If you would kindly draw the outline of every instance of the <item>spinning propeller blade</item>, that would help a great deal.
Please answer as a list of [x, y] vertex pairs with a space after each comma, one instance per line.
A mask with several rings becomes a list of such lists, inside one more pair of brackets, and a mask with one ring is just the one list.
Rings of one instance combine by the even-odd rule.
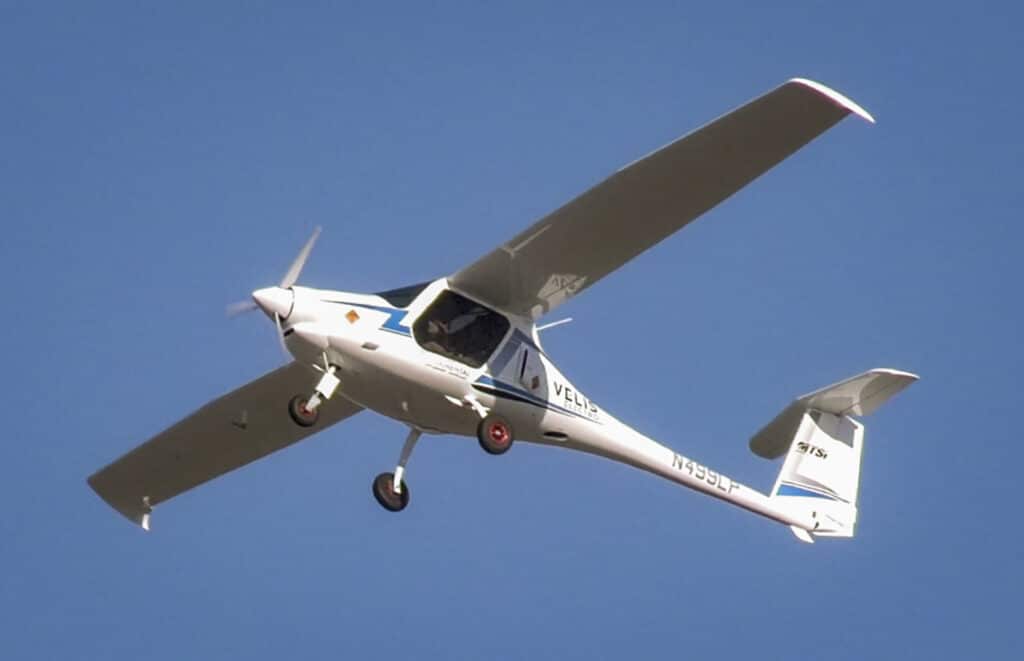
[[[297, 280], [321, 231], [321, 227], [316, 227], [278, 286], [261, 289], [253, 292], [253, 300], [236, 302], [226, 307], [227, 317], [233, 317], [258, 309], [263, 309], [265, 313], [272, 316], [274, 320], [279, 343], [287, 360], [293, 359], [285, 343], [281, 313], [277, 310], [289, 309], [294, 295], [294, 290], [288, 292]], [[286, 305], [284, 298], [288, 301]]]
[[292, 286], [296, 282], [313, 247], [321, 231], [321, 227], [317, 226], [315, 230], [298, 255], [287, 272], [279, 285], [281, 288], [286, 289]]
[[279, 314], [275, 313], [274, 318], [276, 327], [277, 337], [279, 341], [279, 344], [287, 361], [291, 361], [292, 357], [285, 342], [281, 318]]
[[231, 304], [226, 307], [226, 313], [227, 317], [232, 318], [255, 310], [259, 308], [255, 302], [250, 300], [251, 301], [239, 301]]
[[[293, 286], [297, 280], [322, 229], [319, 225], [314, 230], [278, 286], [282, 289], [287, 289]], [[226, 306], [226, 315], [230, 318], [259, 309], [259, 305], [254, 301], [239, 301]]]

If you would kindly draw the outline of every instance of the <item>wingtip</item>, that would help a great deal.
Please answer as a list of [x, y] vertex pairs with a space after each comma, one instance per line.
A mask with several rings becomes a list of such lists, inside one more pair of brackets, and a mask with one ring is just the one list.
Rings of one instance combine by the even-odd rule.
[[88, 477], [86, 481], [88, 485], [94, 492], [98, 496], [112, 508], [127, 519], [147, 532], [150, 531], [150, 517], [153, 508], [148, 504], [148, 498], [143, 498], [141, 502], [137, 502], [132, 498], [120, 494], [103, 482], [103, 471], [101, 470]]
[[787, 82], [804, 86], [817, 92], [851, 113], [860, 117], [871, 124], [877, 123], [872, 115], [861, 106], [842, 94], [820, 83], [809, 79], [796, 77]]
[[892, 368], [875, 368], [870, 371], [876, 374], [883, 373], [902, 378], [912, 382], [917, 381], [921, 378], [919, 375], [909, 372]]

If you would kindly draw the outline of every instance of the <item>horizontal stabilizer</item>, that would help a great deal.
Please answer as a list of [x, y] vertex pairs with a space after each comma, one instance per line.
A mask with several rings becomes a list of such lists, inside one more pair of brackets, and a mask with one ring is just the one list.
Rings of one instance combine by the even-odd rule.
[[751, 438], [750, 447], [755, 454], [764, 458], [773, 459], [783, 456], [788, 450], [805, 411], [814, 410], [839, 416], [868, 416], [887, 401], [919, 378], [911, 373], [885, 368], [877, 368], [799, 397]]

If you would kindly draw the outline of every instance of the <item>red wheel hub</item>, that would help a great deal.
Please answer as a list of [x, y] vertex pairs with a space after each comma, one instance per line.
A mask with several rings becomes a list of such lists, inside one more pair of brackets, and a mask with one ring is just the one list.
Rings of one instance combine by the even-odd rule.
[[489, 436], [492, 441], [498, 444], [503, 445], [508, 442], [510, 435], [507, 426], [501, 423], [493, 423], [489, 430]]

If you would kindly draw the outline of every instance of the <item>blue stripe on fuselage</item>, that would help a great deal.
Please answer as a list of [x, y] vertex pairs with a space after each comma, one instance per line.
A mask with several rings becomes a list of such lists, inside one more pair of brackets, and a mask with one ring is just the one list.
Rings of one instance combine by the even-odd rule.
[[333, 303], [372, 310], [389, 314], [389, 316], [379, 328], [404, 336], [411, 337], [411, 331], [409, 327], [402, 324], [399, 322], [408, 314], [407, 310], [389, 307], [343, 301], [327, 300], [323, 302]]
[[497, 381], [491, 377], [486, 375], [481, 375], [474, 384], [475, 387], [482, 387], [492, 389], [499, 393], [505, 394], [513, 396], [519, 401], [557, 412], [593, 422], [594, 420], [566, 408], [562, 407], [536, 396], [529, 392], [503, 382]]

